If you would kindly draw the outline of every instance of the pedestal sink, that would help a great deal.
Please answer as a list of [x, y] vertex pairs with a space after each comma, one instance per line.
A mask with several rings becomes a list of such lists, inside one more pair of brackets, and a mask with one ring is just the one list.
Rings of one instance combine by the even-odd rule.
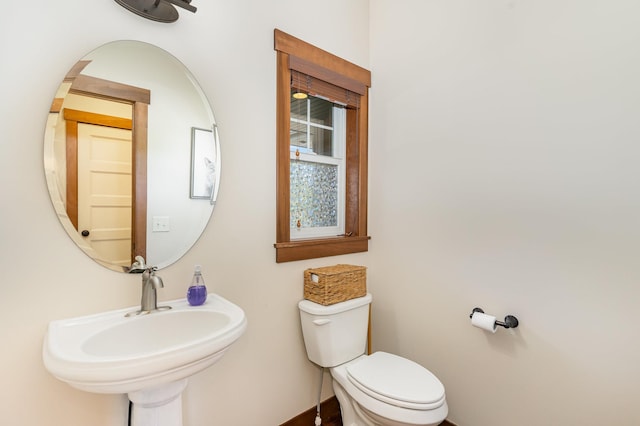
[[43, 347], [43, 358], [46, 369], [57, 378], [78, 389], [96, 393], [126, 393], [133, 404], [132, 426], [182, 426], [182, 411], [181, 394], [187, 384], [188, 377], [210, 366], [220, 359], [231, 345], [242, 335], [246, 328], [246, 318], [242, 309], [218, 295], [210, 294], [203, 305], [196, 307], [190, 306], [184, 298], [163, 303], [172, 309], [139, 316], [124, 316], [139, 307], [133, 307], [81, 317], [52, 321], [49, 325]]

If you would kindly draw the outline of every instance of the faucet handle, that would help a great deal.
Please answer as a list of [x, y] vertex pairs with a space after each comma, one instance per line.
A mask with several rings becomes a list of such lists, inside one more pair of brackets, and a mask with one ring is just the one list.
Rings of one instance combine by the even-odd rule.
[[146, 264], [145, 266], [145, 261], [143, 257], [139, 255], [135, 257], [135, 261], [133, 262], [131, 266], [128, 270], [128, 273], [143, 273], [147, 268]]

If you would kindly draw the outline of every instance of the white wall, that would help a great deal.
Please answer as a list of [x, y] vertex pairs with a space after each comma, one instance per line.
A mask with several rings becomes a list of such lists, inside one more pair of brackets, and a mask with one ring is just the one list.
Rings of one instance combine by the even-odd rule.
[[[370, 176], [370, 232], [373, 237], [370, 254], [369, 285], [374, 295], [373, 341], [376, 348], [399, 352], [428, 366], [444, 382], [450, 407], [450, 419], [462, 426], [639, 425], [640, 293], [639, 245], [640, 237], [640, 126], [639, 3], [634, 1], [562, 0], [406, 0], [395, 2], [370, 0], [372, 90]], [[500, 330], [493, 336], [471, 326], [468, 315], [476, 305], [495, 315], [516, 314], [522, 325], [512, 333]]]
[[[213, 106], [222, 142], [222, 180], [214, 218], [194, 248], [179, 262], [161, 271], [165, 286], [159, 296], [163, 301], [184, 296], [195, 263], [201, 263], [208, 286], [245, 309], [250, 324], [246, 333], [218, 364], [192, 378], [184, 397], [186, 426], [237, 425], [277, 425], [315, 405], [319, 371], [307, 361], [300, 332], [296, 303], [302, 296], [302, 273], [305, 268], [344, 262], [366, 264], [367, 254], [279, 265], [275, 264], [275, 58], [272, 30], [276, 27], [368, 68], [368, 2], [364, 0], [327, 0], [319, 9], [316, 2], [301, 0], [193, 1], [200, 10], [194, 15], [184, 10], [175, 24], [161, 24], [142, 19], [109, 0], [89, 2], [35, 0], [31, 2], [15, 2], [0, 15], [1, 92], [0, 197], [1, 201], [0, 246], [0, 338], [3, 344], [0, 353], [0, 423], [15, 426], [124, 426], [127, 403], [124, 397], [95, 395], [75, 390], [47, 374], [41, 362], [41, 341], [50, 320], [139, 304], [139, 277], [114, 273], [98, 266], [71, 243], [55, 216], [46, 188], [42, 163], [44, 130], [49, 105], [63, 76], [77, 60], [101, 44], [118, 39], [134, 39], [156, 44], [181, 60], [197, 78]], [[324, 397], [331, 395], [326, 376]], [[312, 7], [314, 19], [307, 18]]]
[[[209, 286], [247, 310], [249, 330], [219, 364], [193, 378], [184, 398], [186, 425], [276, 425], [314, 405], [318, 372], [305, 360], [295, 304], [302, 294], [302, 272], [305, 267], [347, 262], [369, 265], [369, 286], [374, 294], [374, 347], [397, 352], [427, 365], [446, 385], [452, 420], [463, 426], [640, 424], [637, 410], [640, 349], [637, 305], [640, 298], [638, 256], [640, 199], [638, 193], [638, 91], [640, 31], [634, 21], [640, 7], [633, 1], [559, 0], [405, 0], [397, 2], [329, 0], [343, 15], [331, 16], [332, 7], [313, 9], [314, 19], [305, 18], [316, 2], [296, 0], [199, 1], [197, 14], [182, 12], [179, 22], [169, 25], [143, 20], [108, 0], [81, 7], [76, 1], [13, 3], [0, 17], [1, 89], [0, 196], [2, 200], [0, 231], [0, 337], [4, 346], [0, 354], [0, 423], [21, 426], [117, 426], [124, 424], [126, 405], [122, 397], [94, 395], [77, 391], [49, 376], [40, 360], [41, 341], [49, 320], [137, 304], [139, 296], [138, 278], [106, 271], [84, 256], [68, 239], [51, 208], [42, 170], [42, 141], [48, 106], [63, 75], [76, 60], [100, 44], [117, 39], [135, 39], [153, 43], [177, 56], [189, 67], [211, 99], [222, 138], [223, 177], [214, 219], [189, 255], [161, 273], [167, 287], [159, 295], [164, 300], [183, 296], [194, 263], [202, 263]], [[275, 72], [272, 32], [275, 26], [372, 70], [370, 182], [370, 253], [282, 265], [274, 264]], [[516, 314], [522, 322], [518, 330], [489, 335], [469, 325], [468, 314], [476, 304], [497, 315]], [[247, 123], [248, 107], [257, 112]]]

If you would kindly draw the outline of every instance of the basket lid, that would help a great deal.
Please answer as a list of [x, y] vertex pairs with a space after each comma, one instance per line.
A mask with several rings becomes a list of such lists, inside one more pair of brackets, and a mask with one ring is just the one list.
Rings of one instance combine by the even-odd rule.
[[372, 295], [368, 293], [364, 296], [326, 306], [305, 299], [300, 301], [298, 305], [300, 310], [313, 315], [330, 315], [350, 310], [371, 303], [372, 299]]
[[348, 264], [337, 264], [337, 265], [321, 267], [305, 269], [305, 273], [324, 274], [336, 274], [343, 273], [349, 271], [361, 271], [366, 270], [365, 266], [354, 265]]

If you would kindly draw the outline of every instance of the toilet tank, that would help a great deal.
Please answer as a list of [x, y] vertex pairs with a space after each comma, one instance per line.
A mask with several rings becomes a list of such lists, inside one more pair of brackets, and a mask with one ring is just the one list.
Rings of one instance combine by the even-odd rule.
[[333, 367], [351, 360], [365, 353], [366, 349], [369, 312], [369, 306], [372, 300], [371, 293], [361, 297], [331, 305], [325, 306], [306, 300], [299, 301], [299, 306], [303, 335], [308, 357], [311, 361], [323, 367]]

